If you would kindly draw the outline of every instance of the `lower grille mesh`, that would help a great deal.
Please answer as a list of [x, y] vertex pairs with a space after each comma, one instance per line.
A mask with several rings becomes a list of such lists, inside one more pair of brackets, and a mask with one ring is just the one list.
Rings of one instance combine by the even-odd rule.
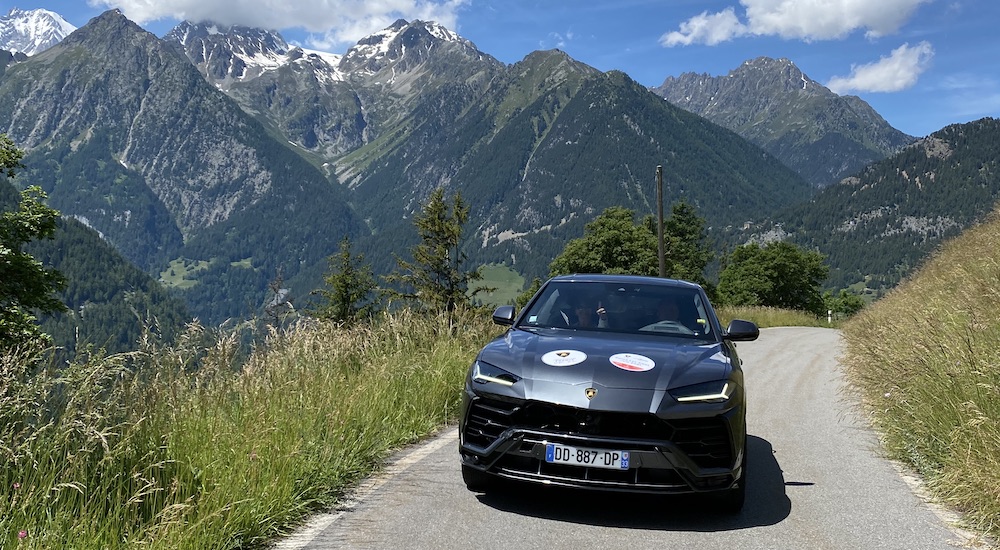
[[513, 427], [576, 435], [672, 442], [701, 468], [728, 467], [734, 462], [729, 432], [724, 420], [719, 417], [665, 420], [648, 413], [625, 413], [587, 410], [536, 402], [515, 403], [479, 398], [472, 403], [465, 426], [465, 442], [481, 448], [489, 447], [507, 429]]

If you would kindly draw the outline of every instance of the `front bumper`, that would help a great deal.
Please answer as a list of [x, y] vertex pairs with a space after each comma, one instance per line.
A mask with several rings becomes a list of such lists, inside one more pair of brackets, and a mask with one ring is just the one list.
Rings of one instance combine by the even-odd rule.
[[[536, 402], [499, 399], [466, 393], [460, 432], [460, 451], [463, 465], [502, 478], [551, 485], [608, 491], [671, 494], [728, 490], [741, 478], [745, 438], [743, 406], [737, 406], [710, 416], [663, 419], [653, 414], [587, 410]], [[630, 451], [629, 469], [613, 470], [545, 462], [545, 446], [550, 442], [579, 447]]]

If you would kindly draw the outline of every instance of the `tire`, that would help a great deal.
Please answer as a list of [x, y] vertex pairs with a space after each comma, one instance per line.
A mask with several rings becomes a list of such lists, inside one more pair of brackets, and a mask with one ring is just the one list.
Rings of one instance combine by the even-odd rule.
[[717, 504], [721, 512], [728, 514], [737, 514], [741, 512], [744, 505], [746, 492], [747, 468], [747, 450], [745, 442], [744, 446], [740, 477], [736, 480], [736, 487], [728, 490], [719, 497]]
[[461, 467], [462, 471], [462, 476], [468, 490], [475, 492], [486, 492], [495, 486], [495, 478], [491, 475], [463, 464]]

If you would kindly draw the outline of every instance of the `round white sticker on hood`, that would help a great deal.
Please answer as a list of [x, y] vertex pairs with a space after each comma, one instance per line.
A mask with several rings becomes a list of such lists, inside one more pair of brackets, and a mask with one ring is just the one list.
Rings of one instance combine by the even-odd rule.
[[609, 358], [610, 362], [617, 367], [624, 370], [636, 372], [642, 372], [651, 370], [655, 366], [655, 362], [651, 359], [645, 356], [631, 353], [621, 353], [613, 355]]
[[584, 352], [576, 350], [556, 350], [544, 354], [540, 360], [547, 365], [563, 367], [575, 365], [581, 363], [587, 359], [587, 356]]

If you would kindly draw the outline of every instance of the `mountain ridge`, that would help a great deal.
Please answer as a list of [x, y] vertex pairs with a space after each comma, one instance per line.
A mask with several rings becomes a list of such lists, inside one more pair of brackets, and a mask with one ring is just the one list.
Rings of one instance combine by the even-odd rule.
[[[192, 313], [211, 322], [245, 315], [249, 306], [262, 301], [267, 281], [283, 268], [285, 277], [292, 280], [303, 262], [319, 262], [335, 251], [340, 238], [363, 230], [339, 188], [329, 184], [323, 173], [265, 130], [257, 119], [244, 112], [233, 100], [209, 84], [188, 59], [114, 10], [109, 10], [49, 49], [9, 68], [0, 82], [0, 128], [25, 150], [29, 174], [44, 184], [51, 203], [67, 215], [84, 218], [146, 271], [156, 274], [183, 254], [212, 266], [202, 275], [248, 297], [235, 304], [219, 288], [187, 290]], [[79, 167], [71, 172], [58, 169], [71, 163]], [[305, 193], [311, 201], [289, 199]]]
[[690, 73], [667, 77], [661, 85], [651, 89], [666, 100], [730, 129], [775, 155], [816, 186], [824, 186], [836, 182], [869, 164], [898, 151], [916, 139], [893, 128], [865, 102], [856, 96], [840, 96], [806, 76], [791, 60], [759, 57], [747, 61], [724, 76]]

